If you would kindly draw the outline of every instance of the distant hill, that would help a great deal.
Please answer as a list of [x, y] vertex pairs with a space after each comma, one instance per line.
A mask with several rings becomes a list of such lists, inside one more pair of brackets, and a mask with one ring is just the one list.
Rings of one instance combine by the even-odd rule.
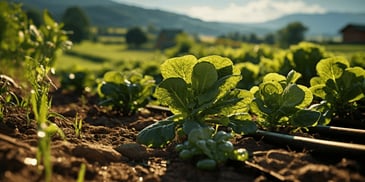
[[279, 29], [284, 26], [291, 22], [295, 21], [299, 21], [303, 24], [309, 28], [307, 35], [326, 35], [331, 36], [339, 34], [340, 29], [347, 25], [349, 23], [361, 24], [365, 24], [365, 13], [343, 13], [329, 12], [331, 13], [319, 14], [295, 14], [289, 15], [270, 21], [262, 23], [256, 24], [252, 24], [252, 26], [259, 27], [264, 27], [270, 29]]
[[278, 19], [262, 23], [252, 24], [235, 23], [213, 22], [208, 22], [195, 18], [175, 13], [154, 9], [147, 9], [139, 7], [127, 5], [108, 0], [21, 0], [12, 0], [16, 2], [22, 2], [26, 8], [41, 9], [47, 8], [58, 21], [67, 7], [72, 6], [78, 6], [84, 9], [86, 13], [89, 17], [93, 25], [108, 27], [108, 26], [119, 27], [145, 26], [152, 25], [158, 28], [178, 28], [190, 33], [199, 34], [214, 35], [214, 36], [237, 31], [243, 33], [253, 33], [260, 35], [275, 31], [283, 27], [290, 22], [295, 21], [300, 21], [309, 28], [308, 35], [336, 35], [340, 29], [348, 23], [356, 23], [365, 24], [365, 14], [334, 13], [320, 14], [295, 14], [282, 17]]

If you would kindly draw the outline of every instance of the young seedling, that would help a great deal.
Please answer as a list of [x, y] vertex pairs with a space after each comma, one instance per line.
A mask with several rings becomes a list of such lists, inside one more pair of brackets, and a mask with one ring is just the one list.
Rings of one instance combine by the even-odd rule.
[[254, 98], [251, 104], [251, 112], [258, 117], [256, 117], [256, 121], [263, 129], [275, 130], [281, 127], [296, 127], [293, 129], [300, 127], [308, 127], [316, 124], [320, 117], [320, 113], [316, 111], [312, 111], [306, 108], [312, 103], [313, 95], [307, 87], [294, 83], [299, 79], [301, 74], [291, 70], [286, 77], [276, 73], [270, 73], [264, 76], [262, 83], [258, 86], [251, 88], [251, 92], [254, 94]]
[[356, 108], [356, 102], [364, 98], [364, 91], [363, 91], [365, 80], [365, 70], [360, 67], [351, 67], [348, 61], [343, 57], [332, 57], [334, 58], [323, 59], [317, 64], [316, 68], [318, 76], [312, 78], [310, 82], [311, 86], [310, 89], [313, 93], [316, 96], [323, 100], [320, 104], [314, 105], [312, 108], [323, 113], [320, 124], [326, 125], [330, 122], [334, 115], [338, 115], [342, 118], [351, 117]]
[[[255, 132], [256, 126], [251, 120], [248, 114], [248, 106], [252, 99], [252, 94], [246, 90], [237, 89], [236, 86], [240, 78], [240, 72], [229, 59], [218, 56], [209, 56], [201, 58], [198, 61], [193, 55], [167, 59], [161, 66], [161, 73], [163, 77], [163, 81], [157, 87], [154, 95], [162, 105], [168, 105], [173, 114], [172, 116], [147, 127], [140, 132], [137, 137], [137, 142], [154, 147], [162, 147], [171, 142], [176, 137], [176, 133], [187, 136], [191, 142], [184, 147], [190, 150], [197, 150], [202, 152], [195, 155], [204, 154], [208, 159], [210, 164], [214, 164], [213, 159], [215, 163], [214, 167], [228, 158], [219, 148], [213, 147], [209, 149], [213, 153], [217, 153], [218, 156], [213, 156], [207, 153], [208, 149], [204, 152], [194, 141], [199, 139], [206, 140], [213, 139], [215, 135], [211, 128], [216, 128], [219, 126], [224, 126], [232, 129], [234, 133], [242, 134]], [[243, 159], [245, 154], [235, 151], [232, 146], [227, 152], [231, 155], [236, 154], [235, 159]], [[229, 145], [229, 141], [219, 141]], [[201, 134], [201, 137], [196, 138], [194, 137]], [[218, 159], [222, 156], [222, 160]]]
[[27, 57], [26, 62], [27, 66], [27, 74], [29, 82], [31, 83], [32, 89], [30, 97], [30, 103], [32, 107], [34, 118], [37, 122], [38, 130], [37, 134], [39, 139], [38, 143], [37, 160], [39, 165], [43, 164], [45, 173], [45, 181], [51, 181], [52, 174], [51, 153], [51, 137], [57, 133], [64, 139], [64, 135], [61, 129], [55, 124], [48, 120], [50, 116], [58, 114], [48, 112], [51, 106], [51, 102], [48, 97], [50, 86], [53, 84], [48, 75], [51, 72], [56, 52], [63, 47], [63, 45], [67, 40], [65, 33], [57, 23], [56, 23], [45, 10], [43, 17], [45, 25], [42, 25], [39, 29], [33, 25], [29, 26], [31, 36], [33, 36], [32, 42], [36, 46], [33, 50], [32, 57]]
[[111, 71], [104, 74], [103, 81], [98, 86], [98, 93], [102, 100], [99, 104], [104, 105], [112, 106], [113, 109], [121, 111], [125, 115], [133, 115], [140, 108], [146, 106], [149, 102], [151, 98], [153, 90], [155, 86], [155, 82], [153, 78], [147, 75], [143, 76], [136, 72], [130, 72], [124, 73], [113, 71]]
[[83, 121], [81, 117], [80, 119], [77, 113], [73, 124], [73, 125], [76, 137], [79, 138], [81, 138], [82, 127]]

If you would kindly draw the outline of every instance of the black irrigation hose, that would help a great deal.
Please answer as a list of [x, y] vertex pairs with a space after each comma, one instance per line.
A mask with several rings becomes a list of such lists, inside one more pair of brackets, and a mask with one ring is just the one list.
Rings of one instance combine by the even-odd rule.
[[290, 135], [267, 131], [257, 130], [257, 134], [262, 136], [266, 139], [280, 144], [284, 144], [296, 147], [309, 149], [313, 151], [329, 153], [347, 155], [353, 157], [363, 157], [365, 154], [365, 145], [359, 144], [349, 143], [334, 141], [318, 139], [311, 138], [298, 136], [294, 136]]
[[310, 127], [309, 130], [321, 133], [332, 133], [341, 135], [345, 135], [353, 137], [360, 137], [365, 139], [365, 130], [361, 129], [347, 128], [343, 127], [331, 126], [317, 126], [315, 127]]

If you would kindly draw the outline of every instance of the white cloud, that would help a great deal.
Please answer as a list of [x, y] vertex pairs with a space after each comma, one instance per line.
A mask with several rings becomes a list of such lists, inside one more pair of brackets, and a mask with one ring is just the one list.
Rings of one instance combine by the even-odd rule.
[[267, 0], [252, 0], [247, 3], [242, 5], [234, 3], [230, 3], [228, 6], [219, 8], [210, 7], [209, 5], [205, 6], [195, 6], [188, 9], [183, 12], [193, 17], [199, 18], [203, 20], [210, 21], [240, 22], [261, 22], [281, 17], [281, 16], [294, 13], [323, 13], [327, 11], [319, 5], [311, 4], [307, 4], [300, 0], [291, 1], [287, 0], [286, 1], [280, 0], [281, 1]]

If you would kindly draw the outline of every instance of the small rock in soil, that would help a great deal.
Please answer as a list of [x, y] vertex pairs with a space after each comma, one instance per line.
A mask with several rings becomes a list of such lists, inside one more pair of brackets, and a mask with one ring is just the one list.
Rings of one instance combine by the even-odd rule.
[[145, 147], [139, 144], [135, 143], [129, 143], [125, 144], [122, 144], [115, 148], [115, 150], [119, 152], [124, 156], [125, 156], [131, 160], [142, 160], [148, 158], [148, 153]]
[[83, 157], [90, 162], [98, 162], [104, 164], [102, 163], [107, 163], [112, 161], [114, 162], [116, 161], [120, 161], [122, 157], [120, 153], [117, 152], [113, 149], [108, 147], [95, 145], [77, 145], [72, 151], [73, 154], [78, 157]]

